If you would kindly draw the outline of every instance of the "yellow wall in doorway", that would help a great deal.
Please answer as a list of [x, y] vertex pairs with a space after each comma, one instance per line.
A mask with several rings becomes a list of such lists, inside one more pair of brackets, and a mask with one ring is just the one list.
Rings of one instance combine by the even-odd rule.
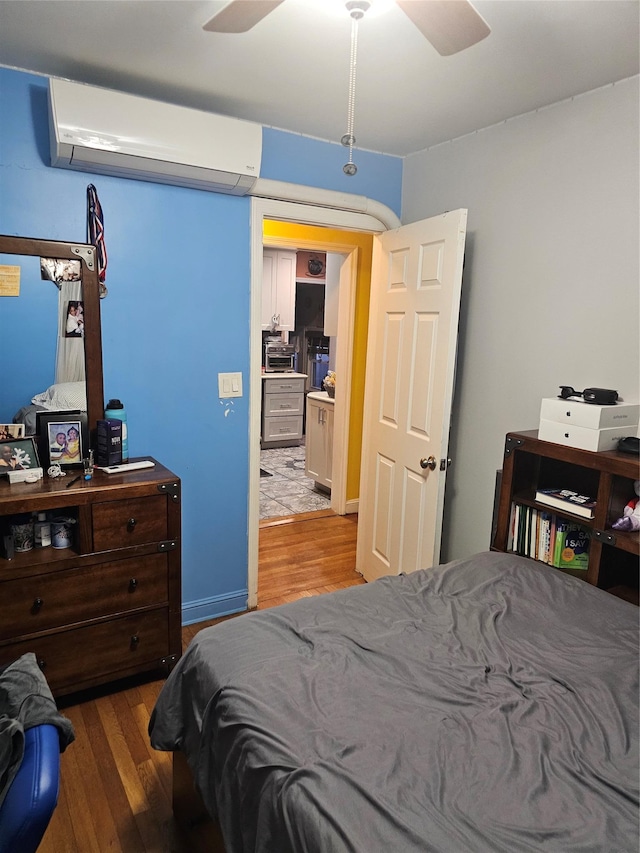
[[370, 293], [373, 235], [365, 233], [339, 230], [265, 219], [263, 225], [263, 241], [267, 246], [271, 237], [290, 239], [294, 248], [344, 253], [358, 248], [353, 351], [352, 386], [350, 405], [348, 461], [346, 493], [347, 501], [357, 500], [359, 496], [360, 468], [362, 441], [364, 389]]

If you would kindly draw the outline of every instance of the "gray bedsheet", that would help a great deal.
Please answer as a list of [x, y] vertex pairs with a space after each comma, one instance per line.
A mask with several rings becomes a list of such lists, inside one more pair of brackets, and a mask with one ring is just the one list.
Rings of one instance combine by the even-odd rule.
[[208, 810], [220, 820], [228, 853], [367, 853], [569, 851], [612, 853], [638, 850], [638, 608], [555, 570], [510, 554], [489, 554], [239, 617], [199, 632], [163, 687], [150, 723], [151, 742], [157, 749], [184, 750]]

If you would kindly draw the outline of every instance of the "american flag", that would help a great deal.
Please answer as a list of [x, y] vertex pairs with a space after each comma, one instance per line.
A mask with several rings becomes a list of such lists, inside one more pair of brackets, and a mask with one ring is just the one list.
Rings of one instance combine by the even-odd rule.
[[100, 288], [100, 296], [103, 297], [107, 295], [107, 289], [105, 284], [107, 264], [107, 255], [104, 234], [104, 219], [101, 205], [98, 198], [97, 190], [93, 184], [87, 185], [87, 205], [88, 209], [87, 228], [87, 242], [95, 246], [97, 259], [98, 270], [98, 276]]

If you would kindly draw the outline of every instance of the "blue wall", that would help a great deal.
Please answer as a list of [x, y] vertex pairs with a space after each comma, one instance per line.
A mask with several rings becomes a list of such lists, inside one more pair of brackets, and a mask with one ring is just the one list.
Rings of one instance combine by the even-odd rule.
[[[217, 392], [217, 372], [240, 371], [248, 389], [250, 301], [250, 199], [52, 168], [48, 158], [47, 78], [0, 68], [0, 233], [78, 242], [86, 241], [86, 184], [95, 183], [105, 215], [108, 297], [101, 301], [105, 398], [119, 396], [127, 406], [130, 455], [154, 455], [182, 479], [184, 621], [196, 621], [247, 608], [247, 573], [248, 395], [233, 401], [228, 416]], [[262, 177], [370, 196], [400, 213], [402, 162], [399, 158], [363, 152], [355, 157], [359, 174], [349, 179], [342, 172], [346, 148], [265, 128]], [[22, 330], [14, 356], [38, 364], [51, 361], [50, 347], [41, 353], [38, 338]], [[24, 389], [23, 404], [46, 385]]]

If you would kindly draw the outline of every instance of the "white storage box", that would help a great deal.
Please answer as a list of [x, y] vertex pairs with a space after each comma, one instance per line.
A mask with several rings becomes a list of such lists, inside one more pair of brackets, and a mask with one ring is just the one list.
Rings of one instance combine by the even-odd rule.
[[581, 400], [555, 398], [543, 398], [540, 413], [540, 419], [570, 424], [596, 430], [615, 427], [622, 427], [626, 429], [625, 435], [635, 435], [640, 418], [640, 404], [620, 402], [614, 405], [598, 405], [585, 402]]
[[601, 429], [594, 429], [545, 419], [541, 419], [538, 435], [538, 439], [578, 448], [598, 452], [616, 450], [618, 440], [623, 437], [636, 434], [638, 427], [637, 423], [630, 424], [619, 427], [609, 427]]

